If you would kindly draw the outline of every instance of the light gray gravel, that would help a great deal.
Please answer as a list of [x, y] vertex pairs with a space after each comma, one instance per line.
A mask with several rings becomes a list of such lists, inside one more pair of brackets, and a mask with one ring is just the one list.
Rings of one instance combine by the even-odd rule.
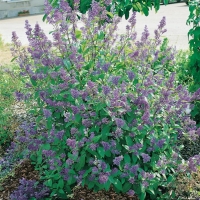
[[[177, 3], [166, 5], [168, 6], [161, 5], [160, 9], [156, 14], [153, 9], [150, 13], [148, 17], [145, 16], [139, 13], [137, 15], [137, 21], [136, 30], [140, 36], [143, 29], [145, 25], [148, 25], [150, 33], [152, 35], [162, 17], [166, 15], [167, 23], [167, 27], [166, 25], [168, 31], [163, 35], [168, 37], [171, 45], [176, 45], [177, 49], [189, 49], [187, 34], [190, 27], [186, 25], [186, 21], [188, 17], [189, 13], [189, 8], [185, 3], [181, 2], [182, 3]], [[5, 41], [6, 42], [11, 42], [11, 35], [12, 31], [16, 31], [20, 39], [24, 45], [28, 44], [25, 33], [24, 26], [24, 21], [27, 19], [33, 26], [37, 21], [47, 34], [53, 29], [51, 25], [42, 22], [43, 15], [33, 15], [35, 16], [20, 17], [9, 19], [0, 20], [0, 33]], [[123, 19], [119, 27], [119, 33], [124, 33], [127, 22]]]

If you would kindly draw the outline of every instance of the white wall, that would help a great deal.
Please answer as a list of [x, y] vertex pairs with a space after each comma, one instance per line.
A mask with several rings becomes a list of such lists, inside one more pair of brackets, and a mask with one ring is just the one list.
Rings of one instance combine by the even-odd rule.
[[0, 0], [0, 19], [12, 17], [14, 17], [18, 16], [18, 12], [25, 10], [29, 10], [29, 13], [32, 14], [36, 14], [43, 13], [44, 11], [44, 0]]

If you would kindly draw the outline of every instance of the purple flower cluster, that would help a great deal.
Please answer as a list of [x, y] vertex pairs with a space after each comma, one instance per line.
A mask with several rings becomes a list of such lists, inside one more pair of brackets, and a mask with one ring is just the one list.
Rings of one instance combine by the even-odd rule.
[[123, 156], [117, 156], [119, 157], [115, 157], [113, 161], [113, 164], [117, 165], [118, 166], [119, 166], [121, 161], [123, 160]]
[[38, 183], [34, 180], [27, 180], [23, 178], [23, 179], [20, 180], [20, 186], [10, 195], [10, 199], [13, 200], [29, 200], [31, 198], [41, 199], [47, 197], [49, 194], [49, 189], [47, 188], [42, 184], [36, 184]]
[[151, 159], [151, 158], [148, 154], [142, 153], [141, 155], [143, 159], [143, 162], [146, 163], [150, 161]]
[[76, 147], [76, 141], [77, 140], [73, 139], [68, 138], [66, 142], [69, 147], [72, 148], [72, 149]]
[[99, 176], [99, 182], [100, 184], [104, 184], [108, 181], [109, 175], [106, 173], [101, 173]]
[[125, 124], [124, 120], [117, 118], [116, 117], [115, 121], [118, 128], [120, 128]]

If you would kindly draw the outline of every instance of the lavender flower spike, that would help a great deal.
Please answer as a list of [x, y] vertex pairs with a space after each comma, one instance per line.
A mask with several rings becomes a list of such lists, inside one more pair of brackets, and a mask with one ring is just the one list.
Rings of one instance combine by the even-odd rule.
[[123, 156], [117, 156], [119, 157], [115, 157], [115, 159], [113, 161], [114, 164], [118, 166], [119, 166], [121, 161], [123, 160]]

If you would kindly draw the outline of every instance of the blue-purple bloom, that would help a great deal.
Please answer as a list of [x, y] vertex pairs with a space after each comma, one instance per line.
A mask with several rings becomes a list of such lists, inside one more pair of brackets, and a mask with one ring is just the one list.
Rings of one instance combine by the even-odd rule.
[[139, 168], [139, 165], [138, 164], [136, 165], [131, 166], [129, 170], [131, 170], [129, 171], [135, 175], [137, 175], [137, 172]]
[[159, 23], [158, 29], [163, 29], [165, 27], [166, 23], [166, 17], [163, 17], [161, 21], [160, 20], [160, 25]]
[[74, 99], [75, 97], [75, 99], [79, 97], [79, 95], [80, 95], [78, 90], [72, 89], [71, 90], [71, 94]]
[[113, 161], [114, 164], [118, 166], [119, 166], [121, 161], [123, 160], [123, 156], [121, 155], [122, 156], [115, 157], [115, 159]]
[[56, 135], [56, 137], [60, 140], [62, 140], [64, 134], [64, 130], [60, 130], [62, 131], [58, 131]]
[[107, 142], [102, 141], [101, 143], [105, 151], [109, 150], [110, 148], [110, 144]]
[[160, 139], [162, 140], [158, 140], [157, 145], [159, 148], [162, 148], [166, 140], [164, 139]]
[[142, 153], [141, 152], [142, 159], [143, 157], [143, 162], [145, 163], [149, 162], [151, 158], [148, 154]]
[[109, 94], [111, 90], [110, 87], [106, 86], [102, 86], [103, 92], [106, 96], [107, 95]]
[[134, 177], [130, 177], [128, 181], [132, 184], [134, 184], [135, 180], [135, 178]]
[[131, 82], [134, 78], [135, 76], [135, 75], [132, 71], [128, 70], [130, 71], [127, 71], [128, 77]]
[[106, 173], [101, 173], [99, 176], [99, 183], [101, 184], [105, 184], [108, 180], [109, 175]]
[[131, 25], [131, 29], [132, 28], [135, 26], [136, 22], [136, 12], [133, 12], [132, 16], [130, 17], [128, 21]]
[[83, 119], [82, 121], [83, 127], [84, 125], [87, 129], [88, 128], [92, 125], [92, 121], [88, 119]]
[[121, 118], [116, 118], [115, 121], [118, 128], [124, 127], [122, 126], [125, 124], [124, 120], [120, 119]]
[[128, 191], [127, 194], [132, 197], [135, 195], [134, 189], [133, 191], [132, 189]]
[[77, 140], [73, 139], [68, 138], [67, 141], [67, 145], [72, 148], [75, 148], [76, 146], [76, 141]]
[[114, 85], [118, 85], [119, 79], [120, 81], [121, 76], [113, 76], [111, 80]]
[[90, 143], [90, 147], [92, 151], [96, 151], [96, 150], [98, 146], [98, 144], [96, 144], [92, 143], [91, 145]]
[[27, 180], [23, 178], [24, 179], [19, 180], [20, 184], [16, 190], [14, 190], [10, 196], [10, 199], [13, 200], [26, 200], [34, 198], [35, 199], [42, 199], [48, 196], [50, 191], [49, 190], [45, 185], [41, 184], [37, 184], [37, 181], [35, 180]]
[[105, 70], [103, 71], [108, 72], [109, 66], [110, 68], [110, 63], [107, 63], [102, 66], [102, 70]]

